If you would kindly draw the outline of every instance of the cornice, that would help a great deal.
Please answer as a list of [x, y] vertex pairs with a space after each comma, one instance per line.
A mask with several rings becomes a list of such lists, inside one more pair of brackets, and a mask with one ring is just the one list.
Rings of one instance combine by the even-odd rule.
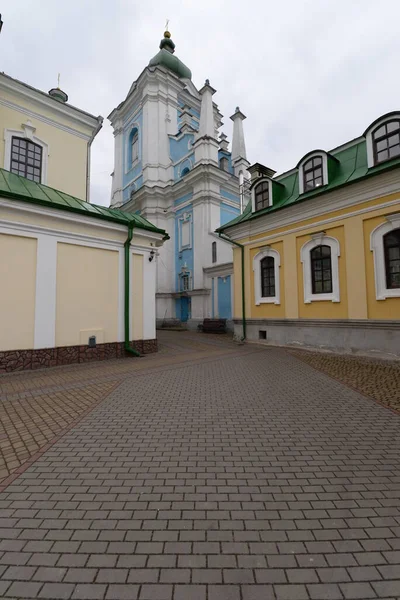
[[[380, 198], [400, 191], [400, 175], [398, 171], [393, 171], [375, 177], [375, 180], [371, 179], [362, 181], [331, 192], [323, 196], [298, 203], [275, 212], [269, 213], [253, 221], [247, 221], [234, 225], [227, 230], [229, 236], [236, 240], [241, 238], [269, 232], [277, 229], [318, 217], [322, 217], [328, 213], [339, 211], [346, 208], [355, 207], [361, 203]], [[340, 215], [331, 219], [334, 221], [343, 219], [347, 215]], [[371, 207], [366, 210], [371, 211], [375, 207]], [[314, 225], [305, 225], [306, 229]], [[387, 179], [383, 185], [382, 181], [383, 178]], [[400, 201], [396, 199], [395, 204]]]
[[[10, 78], [0, 76], [0, 87], [7, 91], [15, 94], [20, 97], [37, 103], [53, 112], [87, 127], [94, 130], [98, 125], [100, 120], [103, 121], [102, 117], [97, 117], [68, 104], [64, 104], [55, 100], [41, 91]], [[32, 110], [32, 114], [37, 118], [38, 117]], [[22, 112], [23, 107], [20, 107]]]

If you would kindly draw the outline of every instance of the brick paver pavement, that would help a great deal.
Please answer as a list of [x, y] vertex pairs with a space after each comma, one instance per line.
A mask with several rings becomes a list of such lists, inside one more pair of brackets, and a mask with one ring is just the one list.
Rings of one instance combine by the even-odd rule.
[[281, 349], [234, 345], [208, 338], [208, 352], [183, 338], [168, 346], [155, 359], [134, 361], [130, 374], [125, 360], [117, 368], [118, 376], [106, 362], [93, 368], [92, 375], [104, 371], [105, 381], [118, 380], [119, 385], [78, 424], [35, 461], [0, 494], [0, 598], [187, 600], [268, 600], [400, 598], [400, 417], [323, 374]]

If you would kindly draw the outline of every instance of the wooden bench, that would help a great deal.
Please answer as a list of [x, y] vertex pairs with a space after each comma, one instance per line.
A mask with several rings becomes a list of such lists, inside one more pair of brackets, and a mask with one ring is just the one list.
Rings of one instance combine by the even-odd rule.
[[226, 333], [226, 319], [211, 319], [207, 318], [203, 320], [203, 324], [198, 327], [205, 333]]

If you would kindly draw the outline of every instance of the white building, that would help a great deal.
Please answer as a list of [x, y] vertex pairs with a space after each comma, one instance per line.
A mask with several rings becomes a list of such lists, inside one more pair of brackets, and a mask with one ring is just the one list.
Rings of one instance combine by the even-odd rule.
[[169, 32], [165, 32], [159, 51], [132, 85], [125, 100], [108, 116], [114, 129], [115, 154], [111, 201], [111, 207], [121, 207], [124, 211], [138, 213], [151, 221], [154, 225], [167, 231], [171, 240], [160, 249], [157, 259], [157, 320], [159, 325], [173, 318], [188, 323], [188, 327], [195, 327], [206, 317], [232, 318], [233, 270], [231, 245], [216, 236], [215, 229], [236, 217], [240, 212], [239, 182], [247, 175], [247, 161], [242, 121], [245, 117], [238, 107], [233, 115], [233, 149], [229, 152], [226, 135], [217, 133], [222, 124], [222, 116], [213, 100], [214, 90], [208, 80], [199, 91], [191, 81], [191, 72], [174, 54], [174, 47]]

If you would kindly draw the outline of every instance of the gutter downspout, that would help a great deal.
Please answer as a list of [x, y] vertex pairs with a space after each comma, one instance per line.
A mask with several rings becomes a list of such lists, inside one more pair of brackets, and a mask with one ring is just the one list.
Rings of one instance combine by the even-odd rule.
[[93, 142], [95, 137], [98, 133], [102, 127], [103, 121], [103, 117], [97, 117], [98, 124], [88, 142], [87, 153], [86, 179], [86, 202], [90, 202], [90, 179], [91, 157], [91, 146]]
[[124, 341], [124, 348], [126, 352], [140, 358], [141, 354], [130, 346], [130, 274], [130, 245], [132, 240], [134, 223], [128, 223], [128, 236], [124, 244], [124, 251], [125, 283], [124, 294], [125, 292], [124, 305], [124, 328], [125, 332]]
[[241, 244], [231, 239], [224, 234], [219, 232], [218, 234], [220, 238], [235, 245], [241, 249], [241, 276], [242, 298], [242, 324], [243, 332], [242, 341], [246, 340], [246, 321], [245, 298], [245, 280], [244, 257], [244, 246]]

